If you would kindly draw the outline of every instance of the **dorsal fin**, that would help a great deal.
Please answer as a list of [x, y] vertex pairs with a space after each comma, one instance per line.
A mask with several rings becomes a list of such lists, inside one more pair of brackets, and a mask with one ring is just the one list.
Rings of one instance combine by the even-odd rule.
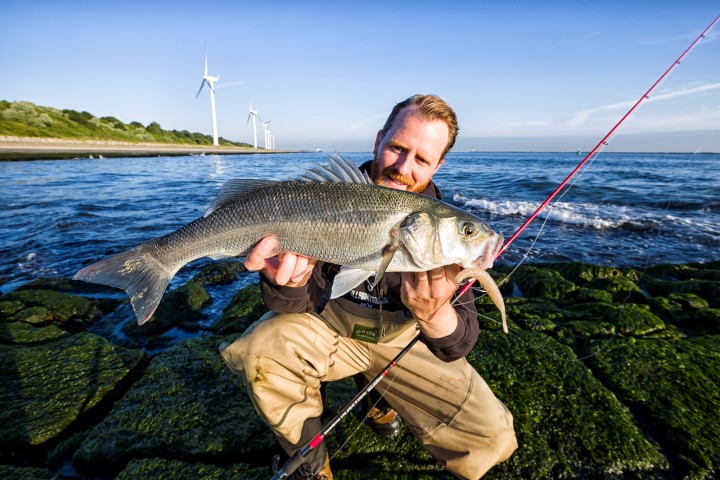
[[373, 183], [368, 174], [360, 171], [356, 164], [351, 160], [347, 160], [337, 152], [330, 156], [330, 163], [327, 165], [316, 164], [301, 175], [296, 179], [303, 181], [329, 182], [344, 183], [371, 184]]
[[[338, 153], [330, 156], [330, 163], [326, 165], [316, 164], [308, 169], [301, 175], [294, 180], [300, 181], [369, 184], [373, 184], [368, 174], [360, 171], [357, 165], [351, 160], [347, 160]], [[222, 187], [217, 198], [211, 205], [204, 215], [206, 217], [222, 206], [233, 201], [239, 196], [255, 189], [277, 182], [270, 180], [236, 179], [227, 181]]]

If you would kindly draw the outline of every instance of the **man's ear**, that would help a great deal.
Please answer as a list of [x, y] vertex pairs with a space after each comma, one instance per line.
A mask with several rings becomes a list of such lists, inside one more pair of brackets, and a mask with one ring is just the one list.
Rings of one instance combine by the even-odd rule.
[[380, 130], [379, 130], [376, 136], [376, 139], [374, 148], [373, 152], [374, 156], [377, 156], [378, 148], [384, 136], [382, 129]]

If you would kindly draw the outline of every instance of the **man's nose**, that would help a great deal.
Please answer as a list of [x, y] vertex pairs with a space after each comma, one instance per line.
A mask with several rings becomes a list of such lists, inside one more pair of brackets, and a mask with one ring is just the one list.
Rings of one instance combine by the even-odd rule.
[[397, 173], [408, 176], [411, 172], [411, 168], [410, 153], [408, 152], [403, 152], [397, 159], [395, 165], [395, 169]]

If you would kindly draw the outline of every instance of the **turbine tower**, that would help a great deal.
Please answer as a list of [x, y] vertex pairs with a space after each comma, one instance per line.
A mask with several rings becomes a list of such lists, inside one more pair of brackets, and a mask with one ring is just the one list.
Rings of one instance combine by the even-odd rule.
[[272, 121], [267, 121], [262, 123], [264, 135], [264, 148], [267, 149], [269, 148], [269, 139], [270, 131], [268, 127], [266, 126]]
[[257, 149], [257, 138], [256, 121], [256, 117], [259, 118], [258, 112], [257, 110], [253, 110], [252, 105], [252, 103], [250, 103], [249, 113], [248, 118], [246, 122], [246, 126], [247, 125], [250, 119], [250, 117], [252, 117], [253, 125], [253, 147]]
[[219, 76], [215, 76], [215, 77], [208, 75], [207, 48], [205, 54], [205, 67], [203, 79], [199, 90], [195, 97], [197, 98], [201, 92], [205, 84], [208, 85], [210, 92], [211, 111], [212, 121], [212, 125], [213, 145], [218, 146], [217, 122], [216, 117], [214, 83], [219, 80]]

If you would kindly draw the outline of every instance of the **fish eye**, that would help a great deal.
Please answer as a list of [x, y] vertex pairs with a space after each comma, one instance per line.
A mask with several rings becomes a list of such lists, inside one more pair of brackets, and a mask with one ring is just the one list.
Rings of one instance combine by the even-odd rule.
[[476, 228], [474, 224], [471, 222], [462, 222], [460, 225], [460, 232], [465, 236], [471, 236], [476, 233]]

